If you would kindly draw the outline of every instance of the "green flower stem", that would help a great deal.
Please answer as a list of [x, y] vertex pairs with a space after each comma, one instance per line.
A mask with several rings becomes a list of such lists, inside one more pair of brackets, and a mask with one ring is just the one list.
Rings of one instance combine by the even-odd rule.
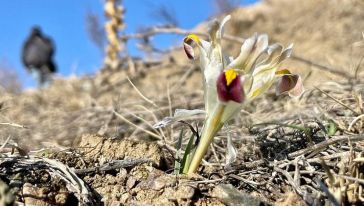
[[192, 158], [190, 165], [188, 166], [188, 170], [187, 174], [191, 174], [197, 171], [198, 168], [203, 158], [207, 151], [207, 150], [215, 135], [221, 128], [223, 124], [221, 121], [222, 114], [223, 114], [225, 109], [225, 105], [219, 104], [218, 104], [213, 113], [214, 114], [209, 114], [208, 118], [202, 132], [201, 138], [196, 150]]

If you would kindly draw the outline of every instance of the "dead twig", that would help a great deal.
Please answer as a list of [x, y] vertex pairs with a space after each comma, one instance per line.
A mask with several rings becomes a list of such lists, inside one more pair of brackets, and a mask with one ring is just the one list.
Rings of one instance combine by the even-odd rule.
[[291, 55], [291, 58], [294, 60], [299, 61], [305, 63], [309, 65], [311, 65], [321, 70], [327, 71], [337, 75], [346, 77], [348, 79], [352, 79], [353, 77], [353, 76], [346, 73], [347, 72], [342, 72], [345, 70], [339, 69], [335, 69], [319, 64], [312, 61], [299, 56], [293, 55]]
[[359, 120], [363, 118], [364, 116], [364, 114], [362, 114], [358, 116], [349, 124], [349, 126], [347, 130], [350, 131], [355, 123]]
[[[364, 185], [364, 180], [362, 179], [349, 176], [340, 174], [332, 173], [332, 175], [338, 177], [349, 180], [359, 183], [363, 185]], [[327, 176], [327, 173], [323, 172], [315, 171], [309, 171], [303, 170], [302, 169], [301, 174], [314, 174], [318, 175]]]
[[339, 104], [343, 106], [351, 111], [356, 115], [359, 115], [355, 110], [350, 107], [339, 100], [335, 98], [326, 92], [317, 87], [315, 87], [315, 88], [330, 98]]
[[4, 122], [6, 123], [0, 123], [0, 125], [4, 125], [16, 127], [26, 129], [28, 128], [26, 126], [14, 123], [10, 123]]
[[8, 143], [11, 137], [10, 134], [8, 137], [2, 145], [1, 144], [0, 151], [2, 151], [2, 150]]
[[140, 91], [134, 84], [130, 79], [128, 76], [127, 79], [132, 86], [135, 90], [139, 96], [147, 102], [151, 104], [155, 107], [158, 107], [154, 102], [143, 95]]
[[189, 181], [180, 183], [180, 185], [186, 185], [201, 184], [208, 184], [217, 183], [225, 180], [225, 178], [221, 178], [217, 179], [206, 180], [194, 181]]
[[109, 162], [97, 167], [93, 167], [84, 169], [75, 169], [74, 172], [79, 175], [84, 175], [90, 173], [95, 173], [104, 171], [117, 170], [123, 168], [133, 167], [140, 164], [152, 162], [148, 159], [132, 159], [130, 160], [113, 160], [110, 162]]
[[260, 183], [249, 180], [246, 179], [240, 176], [234, 174], [230, 174], [229, 177], [239, 180], [247, 184], [255, 186], [261, 186], [266, 185], [267, 182], [260, 182]]
[[162, 140], [160, 139], [164, 139], [161, 136], [154, 133], [148, 130], [147, 130], [140, 126], [135, 124], [127, 119], [122, 115], [119, 113], [115, 111], [113, 111], [115, 115], [130, 125], [136, 128], [141, 130], [146, 133], [156, 138]]
[[292, 153], [288, 154], [289, 159], [290, 158], [293, 158], [310, 153], [314, 151], [322, 150], [323, 149], [333, 144], [340, 143], [346, 141], [354, 142], [359, 141], [363, 141], [364, 139], [364, 135], [362, 134], [358, 135], [346, 136], [333, 136], [333, 137], [329, 139], [319, 143], [311, 146], [312, 147], [302, 149]]
[[288, 182], [295, 190], [298, 194], [302, 196], [309, 205], [313, 205], [315, 201], [314, 198], [305, 191], [300, 188], [295, 182], [292, 176], [286, 171], [277, 167], [274, 167], [274, 169], [275, 171], [280, 173], [286, 178]]
[[318, 181], [318, 183], [321, 189], [327, 196], [331, 203], [335, 206], [339, 206], [341, 205], [337, 200], [335, 197], [326, 186], [325, 184], [320, 181]]

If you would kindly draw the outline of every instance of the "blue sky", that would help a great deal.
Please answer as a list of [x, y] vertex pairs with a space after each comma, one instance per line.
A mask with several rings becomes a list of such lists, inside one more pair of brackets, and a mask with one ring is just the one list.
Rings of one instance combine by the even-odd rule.
[[[0, 5], [0, 62], [4, 62], [8, 65], [16, 70], [25, 88], [35, 86], [33, 81], [24, 69], [21, 63], [21, 50], [24, 39], [28, 36], [30, 29], [33, 25], [39, 25], [46, 34], [52, 37], [56, 45], [56, 51], [55, 60], [58, 66], [59, 72], [62, 76], [91, 74], [98, 70], [102, 63], [102, 55], [98, 49], [91, 41], [88, 36], [85, 21], [87, 12], [90, 11], [98, 15], [104, 21], [102, 0], [13, 0], [9, 1], [2, 1]], [[161, 24], [157, 18], [153, 18], [153, 13], [159, 5], [166, 5], [174, 11], [181, 27], [185, 29], [191, 29], [199, 23], [205, 20], [214, 13], [213, 0], [123, 0], [126, 10], [126, 33], [133, 33], [140, 27]], [[183, 37], [173, 35], [171, 36], [163, 35], [155, 38], [154, 42], [161, 48], [180, 43]], [[141, 55], [131, 42], [129, 46], [129, 50], [132, 55]], [[241, 0], [242, 5], [254, 3], [256, 0]]]

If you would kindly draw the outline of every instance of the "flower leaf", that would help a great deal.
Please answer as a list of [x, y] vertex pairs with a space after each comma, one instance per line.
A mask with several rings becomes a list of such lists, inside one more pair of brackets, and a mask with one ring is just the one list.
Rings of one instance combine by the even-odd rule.
[[227, 138], [227, 149], [226, 158], [225, 167], [227, 167], [231, 166], [231, 164], [235, 162], [237, 157], [237, 153], [236, 149], [233, 144], [232, 141], [231, 135], [232, 134], [228, 133]]
[[166, 117], [160, 121], [153, 125], [153, 128], [157, 128], [156, 129], [165, 127], [177, 121], [185, 120], [198, 115], [205, 114], [205, 111], [200, 109], [191, 110], [183, 109], [176, 109], [174, 115], [171, 117]]

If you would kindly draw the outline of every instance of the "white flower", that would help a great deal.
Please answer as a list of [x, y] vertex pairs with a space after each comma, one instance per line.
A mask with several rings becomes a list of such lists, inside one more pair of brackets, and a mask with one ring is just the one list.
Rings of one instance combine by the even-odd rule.
[[[223, 37], [223, 30], [224, 24], [231, 18], [229, 14], [221, 23], [216, 20], [212, 21], [209, 31], [210, 41], [206, 41], [193, 34], [188, 35], [184, 40], [184, 49], [187, 55], [191, 59], [196, 59], [192, 44], [194, 42], [199, 50], [200, 67], [203, 74], [204, 95], [206, 116], [204, 126], [202, 132], [200, 141], [188, 167], [188, 174], [192, 173], [196, 171], [211, 142], [216, 134], [226, 122], [238, 114], [244, 102], [252, 100], [268, 90], [277, 79], [276, 93], [281, 94], [287, 92], [292, 96], [301, 96], [303, 89], [301, 78], [297, 75], [291, 74], [287, 69], [279, 70], [280, 63], [290, 56], [292, 51], [292, 44], [285, 49], [279, 44], [268, 45], [268, 36], [264, 34], [259, 35], [255, 34], [251, 37], [245, 40], [241, 47], [241, 51], [237, 58], [233, 59], [228, 63], [226, 56], [221, 47], [221, 41]], [[197, 112], [191, 111], [184, 111], [183, 116], [190, 116]]]
[[232, 17], [230, 16], [225, 17], [221, 23], [216, 20], [212, 21], [209, 26], [209, 33], [211, 41], [209, 42], [201, 39], [197, 36], [193, 34], [188, 35], [184, 40], [184, 48], [188, 57], [193, 60], [195, 57], [191, 43], [194, 42], [197, 46], [199, 50], [200, 54], [200, 67], [202, 71], [204, 79], [203, 78], [204, 93], [205, 105], [205, 109], [207, 114], [213, 110], [217, 102], [216, 85], [216, 80], [219, 74], [224, 70], [225, 66], [225, 58], [222, 52], [221, 45], [221, 41], [223, 34], [223, 28], [225, 23]]

